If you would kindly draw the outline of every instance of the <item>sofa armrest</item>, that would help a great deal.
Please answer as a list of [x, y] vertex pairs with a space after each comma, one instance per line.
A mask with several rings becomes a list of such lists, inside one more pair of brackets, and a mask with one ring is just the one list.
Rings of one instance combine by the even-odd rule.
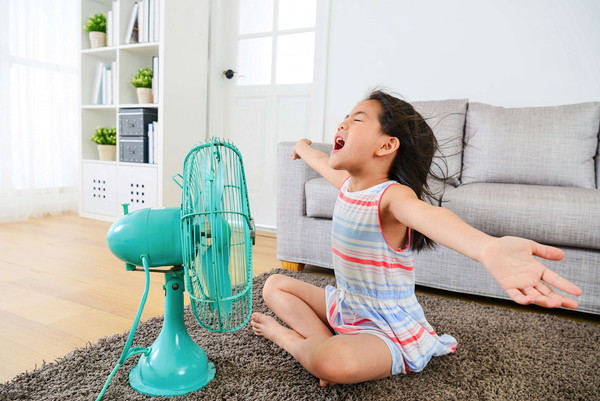
[[[278, 227], [281, 222], [285, 223], [291, 218], [306, 216], [305, 191], [305, 186], [306, 182], [314, 178], [320, 177], [320, 175], [302, 160], [292, 160], [290, 156], [296, 142], [282, 142], [278, 144], [277, 153], [277, 223]], [[313, 143], [312, 147], [316, 149], [327, 153], [332, 149], [332, 145], [321, 143]]]

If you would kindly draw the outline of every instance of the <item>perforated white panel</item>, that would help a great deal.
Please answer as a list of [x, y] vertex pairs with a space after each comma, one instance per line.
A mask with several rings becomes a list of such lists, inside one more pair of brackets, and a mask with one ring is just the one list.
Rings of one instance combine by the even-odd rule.
[[116, 190], [117, 186], [116, 179], [116, 166], [104, 163], [83, 163], [82, 173], [83, 177], [82, 206], [84, 212], [110, 216], [114, 216], [116, 212]]
[[118, 191], [118, 195], [117, 202], [119, 205], [123, 203], [128, 203], [130, 212], [138, 209], [157, 207], [158, 203], [157, 196], [157, 169], [151, 167], [121, 166], [119, 170]]

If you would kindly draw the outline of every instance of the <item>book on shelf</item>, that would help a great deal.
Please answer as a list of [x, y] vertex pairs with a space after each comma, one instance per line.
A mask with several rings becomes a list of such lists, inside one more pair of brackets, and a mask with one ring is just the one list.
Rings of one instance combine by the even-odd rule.
[[158, 164], [158, 143], [160, 124], [156, 121], [155, 121], [148, 124], [148, 163], [153, 164]]
[[117, 33], [118, 31], [117, 27], [118, 21], [118, 5], [117, 0], [112, 1], [111, 9], [107, 11], [106, 18], [106, 30], [107, 46], [109, 47], [118, 45], [118, 37]]
[[125, 35], [125, 44], [140, 43], [155, 42], [159, 40], [160, 24], [160, 0], [140, 0], [133, 4]]
[[157, 40], [154, 37], [155, 15], [155, 4], [154, 6], [155, 0], [148, 0], [148, 33], [147, 31], [148, 37], [148, 42], [153, 42]]
[[96, 68], [94, 81], [92, 91], [92, 95], [90, 103], [94, 105], [100, 104], [101, 98], [101, 91], [103, 75], [103, 62], [96, 62]]
[[108, 10], [107, 12], [106, 19], [106, 43], [108, 47], [110, 47], [114, 45], [113, 41], [114, 23], [114, 18], [112, 10]]
[[102, 104], [112, 104], [112, 78], [111, 67], [107, 65], [103, 66], [102, 90]]
[[153, 40], [155, 41], [159, 41], [160, 39], [160, 7], [160, 1], [162, 0], [153, 0], [154, 6], [154, 16], [153, 25], [154, 31]]
[[93, 105], [98, 105], [113, 104], [115, 100], [114, 98], [115, 88], [115, 75], [116, 70], [114, 61], [109, 65], [97, 61], [96, 66], [95, 77], [92, 89], [92, 97], [90, 103]]
[[116, 104], [117, 102], [116, 95], [118, 92], [117, 72], [116, 61], [112, 61], [111, 64], [111, 74], [112, 80], [111, 93], [112, 91], [111, 98], [111, 104]]
[[139, 36], [138, 27], [138, 11], [139, 5], [137, 1], [133, 5], [126, 31], [124, 39], [124, 44], [138, 43]]
[[152, 82], [152, 88], [153, 102], [155, 103], [159, 103], [158, 98], [159, 100], [159, 77], [160, 73], [159, 66], [159, 57], [157, 56], [153, 56], [152, 59], [152, 69], [153, 73]]
[[113, 0], [112, 3], [112, 14], [113, 28], [111, 37], [112, 43], [113, 46], [117, 46], [119, 43], [119, 36], [118, 38], [119, 29], [117, 28], [120, 20], [119, 9], [119, 5], [117, 0]]
[[141, 0], [138, 4], [137, 26], [138, 28], [138, 43], [141, 43], [145, 42], [145, 28], [147, 24], [146, 25], [145, 14], [145, 7], [144, 0]]
[[154, 0], [141, 0], [140, 7], [140, 12], [138, 15], [140, 38], [139, 42], [142, 43], [153, 42], [154, 40], [153, 34], [154, 30], [155, 17], [154, 8]]

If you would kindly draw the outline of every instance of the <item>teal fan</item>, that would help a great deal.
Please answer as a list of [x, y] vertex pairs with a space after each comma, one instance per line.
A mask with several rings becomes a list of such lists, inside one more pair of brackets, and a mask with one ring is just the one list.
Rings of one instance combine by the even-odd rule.
[[[125, 215], [110, 227], [107, 237], [108, 246], [113, 253], [125, 262], [127, 270], [144, 270], [146, 279], [145, 289], [131, 330], [120, 359], [108, 378], [98, 398], [102, 398], [119, 367], [129, 358], [135, 355], [141, 355], [138, 362], [129, 375], [131, 387], [144, 394], [167, 396], [181, 395], [201, 389], [214, 377], [215, 369], [202, 348], [189, 336], [184, 321], [184, 289], [190, 298], [192, 311], [198, 323], [211, 332], [230, 332], [241, 328], [250, 318], [252, 302], [252, 246], [254, 239], [254, 226], [250, 212], [245, 176], [241, 154], [233, 144], [217, 138], [212, 138], [192, 149], [185, 158], [183, 176], [179, 175], [174, 179], [182, 189], [181, 208], [143, 209], [129, 214], [125, 205]], [[165, 316], [162, 329], [158, 337], [150, 347], [132, 347], [133, 340], [148, 293], [150, 272], [165, 272]], [[171, 268], [155, 269], [166, 266]]]

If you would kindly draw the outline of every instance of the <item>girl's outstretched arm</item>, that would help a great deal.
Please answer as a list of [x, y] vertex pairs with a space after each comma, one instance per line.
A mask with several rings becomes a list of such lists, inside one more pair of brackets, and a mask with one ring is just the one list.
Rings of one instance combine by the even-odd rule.
[[581, 295], [581, 289], [560, 276], [540, 263], [534, 256], [550, 260], [560, 260], [565, 256], [562, 250], [517, 237], [505, 237], [499, 238], [490, 236], [469, 225], [448, 209], [432, 206], [418, 199], [412, 190], [406, 187], [397, 185], [390, 188], [382, 199], [382, 215], [395, 219], [403, 224], [420, 232], [438, 243], [461, 253], [483, 264], [487, 270], [514, 301], [521, 304], [533, 303], [546, 307], [563, 307], [575, 309], [579, 305], [576, 301], [554, 291], [552, 287], [575, 296]]
[[340, 188], [344, 182], [349, 176], [348, 172], [341, 170], [335, 170], [329, 166], [329, 156], [322, 152], [311, 147], [312, 142], [308, 139], [301, 139], [296, 144], [290, 157], [295, 160], [301, 158], [312, 168], [338, 189]]

